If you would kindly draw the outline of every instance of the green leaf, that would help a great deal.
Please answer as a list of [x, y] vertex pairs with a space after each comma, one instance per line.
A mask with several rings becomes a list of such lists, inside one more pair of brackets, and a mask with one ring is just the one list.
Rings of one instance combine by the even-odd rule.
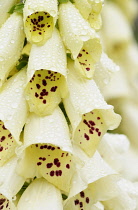
[[18, 71], [19, 69], [19, 71], [27, 65], [28, 63], [29, 56], [27, 54], [23, 54], [19, 60], [19, 62], [17, 66], [16, 67]]
[[66, 112], [66, 111], [62, 102], [59, 104], [59, 106], [63, 113], [65, 117], [68, 124], [69, 126], [71, 124]]
[[62, 3], [66, 3], [70, 0], [58, 0], [60, 4], [61, 3], [62, 5]]
[[8, 11], [9, 14], [13, 14], [14, 12], [23, 13], [24, 4], [23, 3], [19, 3], [15, 5]]
[[62, 194], [62, 199], [65, 200], [69, 197], [64, 194]]

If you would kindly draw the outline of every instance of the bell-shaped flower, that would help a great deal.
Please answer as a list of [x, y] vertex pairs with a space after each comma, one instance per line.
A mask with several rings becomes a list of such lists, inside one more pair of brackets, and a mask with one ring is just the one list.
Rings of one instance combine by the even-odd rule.
[[107, 50], [111, 57], [111, 54], [118, 57], [119, 53], [123, 53], [125, 51], [129, 44], [132, 39], [133, 36], [131, 28], [125, 17], [122, 13], [120, 9], [113, 3], [109, 2], [111, 3], [106, 3], [103, 12], [103, 31], [102, 35], [104, 42], [106, 45]]
[[42, 178], [38, 179], [35, 179], [27, 188], [22, 195], [19, 201], [17, 206], [18, 210], [29, 210], [31, 209], [36, 210], [40, 209], [41, 210], [43, 209], [48, 210], [63, 210], [62, 199], [61, 192], [55, 187], [44, 179]]
[[98, 150], [103, 159], [115, 170], [120, 173], [122, 172], [124, 164], [124, 158], [125, 158], [124, 154], [128, 151], [129, 147], [129, 141], [125, 135], [121, 134], [110, 134], [108, 133], [104, 135], [98, 147]]
[[102, 8], [103, 4], [103, 0], [95, 1], [97, 0], [82, 0], [81, 2], [78, 0], [74, 0], [75, 5], [76, 7], [80, 12], [83, 17], [84, 18], [90, 23], [91, 27], [95, 29], [95, 30], [99, 30], [101, 27], [102, 23], [101, 14], [100, 15]]
[[92, 156], [96, 150], [99, 143], [102, 137], [106, 132], [108, 129], [110, 130], [114, 129], [119, 125], [120, 121], [120, 116], [114, 113], [113, 108], [111, 105], [107, 105], [107, 104], [104, 100], [104, 99], [94, 81], [95, 80], [88, 80], [80, 78], [79, 78], [77, 74], [75, 74], [75, 70], [73, 67], [73, 61], [69, 60], [68, 64], [69, 72], [67, 79], [68, 89], [69, 87], [69, 93], [68, 97], [64, 99], [64, 103], [66, 111], [71, 123], [73, 130], [73, 135], [72, 137], [74, 142], [80, 146], [89, 156]]
[[19, 163], [18, 171], [20, 175], [26, 178], [43, 177], [58, 188], [66, 192], [68, 192], [70, 188], [71, 179], [74, 172], [74, 165], [73, 161], [71, 141], [70, 140], [68, 127], [64, 116], [62, 112], [58, 106], [52, 114], [44, 117], [40, 117], [32, 113], [31, 113], [24, 130], [24, 144], [21, 148], [17, 150], [17, 154], [19, 154], [21, 159]]
[[97, 85], [101, 92], [102, 91], [103, 93], [103, 89], [107, 86], [108, 88], [107, 83], [108, 85], [110, 81], [114, 74], [120, 70], [118, 69], [120, 69], [118, 65], [113, 62], [107, 55], [107, 54], [103, 52], [101, 56], [100, 60], [95, 66], [95, 71], [93, 79], [94, 79]]
[[4, 85], [1, 92], [0, 93], [0, 165], [3, 165], [8, 159], [14, 155], [15, 151], [15, 149], [20, 142], [19, 141], [20, 134], [25, 123], [27, 118], [27, 113], [28, 109], [24, 94], [24, 86], [26, 82], [26, 74], [25, 70], [22, 70], [14, 76], [7, 81]]
[[25, 179], [17, 174], [16, 171], [17, 161], [17, 157], [12, 157], [7, 163], [0, 167], [0, 209], [6, 210], [7, 209], [15, 210], [16, 208], [13, 202], [13, 199], [16, 195], [23, 185], [25, 181]]
[[116, 197], [109, 200], [103, 202], [105, 208], [109, 209], [113, 209], [122, 210], [122, 209], [129, 210], [136, 210], [137, 208], [138, 193], [138, 189], [136, 189], [135, 185], [129, 181], [124, 179], [121, 179], [117, 182], [118, 194]]
[[90, 158], [81, 150], [77, 147], [74, 147], [74, 154], [78, 156], [83, 162], [84, 160], [84, 166], [80, 168], [78, 167], [77, 166], [78, 169], [73, 177], [72, 181], [71, 188], [68, 198], [64, 202], [64, 209], [67, 210], [73, 209], [75, 210], [82, 209], [89, 210], [97, 201], [101, 201], [109, 199], [114, 197], [117, 195], [117, 191], [115, 187], [118, 178], [115, 171], [114, 171], [105, 163], [97, 151], [92, 158]]
[[8, 13], [11, 8], [17, 1], [18, 0], [9, 0], [11, 1], [7, 0], [1, 0], [0, 3], [0, 28], [2, 25], [7, 19], [7, 18], [11, 15]]
[[13, 68], [16, 64], [19, 58], [23, 47], [25, 35], [24, 34], [23, 27], [23, 23], [22, 16], [16, 13], [15, 13], [10, 16], [0, 29], [0, 88], [7, 77], [9, 73]]
[[41, 116], [47, 115], [52, 113], [55, 108], [57, 107], [61, 100], [61, 98], [65, 97], [67, 93], [66, 82], [66, 76], [67, 72], [66, 68], [66, 55], [65, 50], [60, 37], [59, 33], [57, 29], [55, 29], [52, 35], [52, 38], [47, 41], [43, 46], [39, 46], [33, 45], [30, 54], [27, 73], [27, 79], [28, 83], [26, 89], [26, 98], [28, 101], [30, 109], [31, 112], [35, 112], [37, 114]]
[[57, 0], [50, 0], [52, 1], [42, 0], [41, 2], [38, 0], [26, 0], [23, 12], [24, 20], [24, 27], [27, 38], [29, 42], [34, 43], [39, 45], [43, 45], [52, 35], [53, 30], [57, 19], [57, 14], [58, 10], [57, 6], [58, 4]]
[[95, 63], [99, 61], [102, 51], [101, 43], [99, 38], [95, 32], [90, 26], [88, 22], [84, 19], [83, 18], [79, 12], [71, 2], [67, 2], [69, 3], [61, 4], [59, 7], [59, 26], [60, 32], [67, 50], [67, 52], [71, 53], [72, 58], [75, 60], [75, 66], [77, 66], [82, 76], [88, 78], [92, 78], [94, 71], [95, 67]]

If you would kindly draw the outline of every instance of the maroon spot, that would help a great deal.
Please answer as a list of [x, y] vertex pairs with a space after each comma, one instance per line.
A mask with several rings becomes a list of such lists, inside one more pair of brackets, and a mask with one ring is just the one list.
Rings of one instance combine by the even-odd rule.
[[57, 86], [53, 86], [55, 87], [52, 87], [50, 91], [53, 92], [55, 92], [57, 88]]
[[56, 166], [59, 161], [59, 159], [57, 158], [54, 159], [54, 163]]
[[46, 149], [47, 147], [47, 145], [42, 146]]
[[49, 149], [53, 148], [51, 146], [47, 146], [47, 149], [51, 150]]
[[41, 159], [44, 161], [47, 159], [45, 157]]
[[49, 28], [50, 26], [51, 25], [46, 26]]
[[80, 195], [83, 199], [85, 197], [85, 193], [82, 191], [81, 190]]
[[86, 197], [86, 203], [89, 203], [89, 199], [90, 198]]
[[53, 165], [53, 163], [49, 163], [45, 166], [47, 166], [47, 168], [51, 168]]
[[46, 80], [43, 79], [42, 82], [42, 83], [45, 87], [47, 85]]
[[40, 35], [43, 33], [39, 32], [39, 36]]
[[10, 134], [12, 133], [8, 134], [8, 138], [9, 137], [13, 136]]
[[94, 122], [90, 120], [89, 123], [93, 126], [95, 126], [95, 123]]
[[43, 100], [43, 104], [46, 104], [46, 100]]
[[62, 153], [61, 157], [65, 156], [64, 155], [64, 153]]
[[38, 144], [34, 145], [37, 147], [38, 147]]
[[51, 171], [50, 174], [50, 176], [54, 176], [54, 171]]
[[61, 163], [59, 162], [55, 165], [58, 167], [60, 167]]
[[5, 130], [7, 130], [7, 127], [6, 129], [4, 125], [1, 127]]
[[70, 169], [70, 165], [68, 164], [66, 164], [66, 168], [69, 169]]
[[80, 208], [84, 207], [83, 206], [83, 203], [81, 201], [80, 203]]
[[40, 149], [43, 149], [44, 147], [45, 146], [40, 146]]
[[74, 204], [77, 205], [79, 204], [79, 200], [77, 198], [75, 201], [74, 199]]
[[0, 199], [0, 205], [2, 205], [6, 200], [7, 199]]
[[60, 171], [56, 170], [56, 176], [59, 176], [59, 172]]
[[37, 162], [37, 164], [38, 166], [42, 164], [41, 162]]
[[52, 151], [55, 150], [55, 147], [52, 147], [51, 149]]
[[4, 136], [2, 136], [0, 142], [3, 142], [4, 141], [6, 137]]
[[95, 129], [97, 133], [99, 130], [98, 128]]
[[101, 132], [98, 132], [98, 136], [101, 136]]
[[100, 117], [97, 117], [97, 120], [100, 120]]
[[38, 84], [36, 84], [36, 86], [39, 90], [41, 86]]
[[59, 171], [59, 176], [63, 175], [62, 174], [62, 171], [60, 169]]
[[87, 71], [90, 71], [90, 68], [86, 68]]
[[80, 53], [79, 52], [78, 57], [82, 57], [82, 54]]
[[39, 97], [38, 93], [35, 92], [35, 97]]
[[3, 151], [3, 147], [0, 146], [0, 152]]
[[38, 74], [38, 77], [41, 77], [41, 74]]
[[90, 134], [93, 134], [93, 132], [91, 128], [89, 131]]
[[84, 136], [86, 140], [89, 140], [90, 139], [88, 135], [85, 133]]

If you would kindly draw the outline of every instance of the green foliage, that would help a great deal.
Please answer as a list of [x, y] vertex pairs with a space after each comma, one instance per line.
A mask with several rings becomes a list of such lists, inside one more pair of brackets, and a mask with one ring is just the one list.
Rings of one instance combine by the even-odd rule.
[[69, 1], [73, 3], [73, 0], [58, 0], [60, 4], [69, 2]]
[[23, 3], [19, 3], [15, 5], [9, 10], [9, 12], [7, 13], [12, 14], [15, 12], [20, 13], [22, 14], [23, 12], [24, 4]]
[[65, 200], [68, 198], [65, 194], [62, 194], [62, 199]]
[[25, 67], [28, 63], [29, 56], [27, 54], [23, 54], [19, 60], [19, 62], [17, 66], [16, 65], [17, 70], [20, 70]]

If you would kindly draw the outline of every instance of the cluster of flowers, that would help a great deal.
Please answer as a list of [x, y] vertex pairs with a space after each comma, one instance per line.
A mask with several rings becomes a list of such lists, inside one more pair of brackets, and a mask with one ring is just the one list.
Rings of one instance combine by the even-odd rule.
[[[123, 168], [123, 159], [124, 153], [129, 149], [129, 142], [126, 136], [117, 134], [109, 134], [106, 130], [112, 130], [118, 127], [122, 118], [114, 112], [114, 107], [107, 104], [100, 90], [103, 90], [112, 74], [118, 72], [119, 68], [107, 55], [103, 50], [100, 36], [98, 32], [102, 25], [101, 12], [103, 5], [103, 0], [76, 0], [72, 1], [64, 0], [26, 0], [24, 3], [18, 4], [18, 9], [14, 5], [19, 2], [16, 0], [1, 0], [0, 5], [0, 11], [2, 11], [2, 16], [0, 13], [0, 89], [0, 209], [21, 210], [42, 210], [46, 209], [57, 210], [101, 210], [105, 209], [126, 210], [134, 210], [137, 208], [138, 190], [138, 184], [125, 179], [122, 174]], [[23, 57], [29, 58], [27, 66], [24, 60], [20, 63]], [[20, 14], [22, 5], [24, 6], [23, 11], [23, 15]], [[19, 66], [25, 66], [18, 71]], [[25, 36], [28, 42], [25, 45]], [[109, 17], [109, 28], [111, 26]], [[12, 12], [11, 16], [8, 11]]]

